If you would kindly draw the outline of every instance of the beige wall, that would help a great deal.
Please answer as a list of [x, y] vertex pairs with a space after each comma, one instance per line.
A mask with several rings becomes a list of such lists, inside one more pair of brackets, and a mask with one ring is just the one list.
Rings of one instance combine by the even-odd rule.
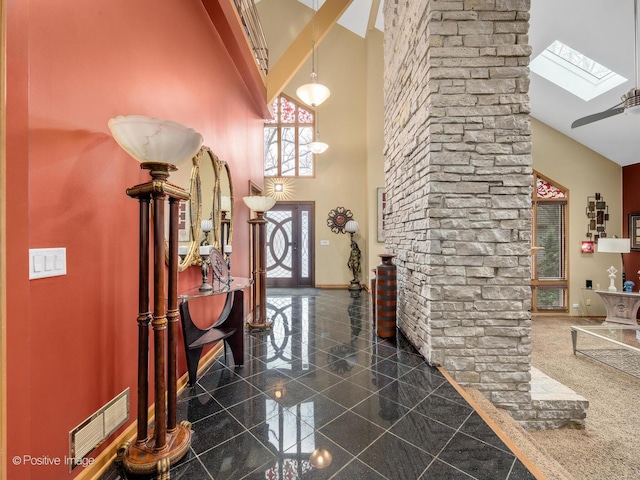
[[[315, 201], [316, 286], [348, 285], [352, 277], [347, 265], [350, 249], [349, 235], [332, 233], [326, 223], [329, 211], [339, 206], [350, 209], [359, 225], [355, 238], [362, 252], [362, 268], [361, 281], [366, 284], [370, 275], [369, 257], [383, 245], [376, 242], [375, 224], [371, 224], [374, 213], [369, 210], [368, 202], [375, 201], [375, 187], [383, 186], [382, 157], [382, 34], [374, 41], [368, 42], [337, 24], [316, 49], [318, 81], [331, 89], [331, 97], [318, 108], [320, 137], [330, 147], [325, 153], [316, 157], [316, 177], [308, 179], [292, 179], [288, 182], [290, 189], [281, 199], [292, 201]], [[257, 5], [270, 50], [270, 65], [275, 65], [282, 54], [305, 24], [311, 19], [313, 11], [295, 0], [261, 0]], [[296, 100], [295, 90], [301, 85], [309, 82], [312, 60], [308, 59], [283, 92]], [[374, 79], [373, 85], [380, 90], [373, 97], [368, 94], [369, 79]], [[321, 240], [329, 240], [329, 246], [320, 245]], [[372, 168], [367, 167], [370, 161], [375, 162]], [[264, 184], [268, 190], [269, 179]], [[373, 249], [369, 247], [373, 240]]]
[[385, 186], [384, 165], [384, 106], [383, 83], [384, 62], [383, 53], [383, 33], [375, 29], [368, 33], [366, 41], [367, 77], [367, 204], [368, 231], [367, 235], [369, 240], [368, 257], [369, 267], [366, 279], [374, 275], [370, 270], [375, 268], [380, 262], [379, 254], [385, 251], [384, 242], [378, 243], [377, 238], [377, 189]]
[[[384, 252], [384, 243], [377, 243], [377, 187], [384, 187], [383, 91], [383, 33], [375, 30], [369, 32], [366, 41], [337, 24], [317, 49], [318, 79], [332, 90], [331, 97], [318, 108], [321, 138], [330, 145], [329, 150], [317, 158], [315, 179], [293, 179], [287, 200], [310, 200], [316, 202], [316, 285], [347, 285], [351, 277], [346, 265], [349, 252], [348, 236], [332, 234], [326, 225], [327, 214], [333, 207], [342, 206], [351, 209], [360, 226], [356, 238], [363, 253], [361, 281], [366, 284], [379, 260], [378, 254]], [[587, 196], [600, 192], [609, 205], [610, 219], [607, 226], [608, 235], [622, 235], [622, 167], [532, 118], [533, 142], [533, 168], [569, 189], [570, 195], [569, 219], [569, 270], [570, 280], [569, 301], [570, 315], [605, 315], [604, 306], [595, 293], [584, 290], [585, 280], [591, 279], [605, 289], [608, 285], [607, 268], [611, 265], [621, 269], [620, 259], [610, 254], [581, 255], [580, 246], [585, 237], [587, 225], [585, 211]], [[274, 65], [312, 15], [311, 10], [296, 0], [261, 0], [257, 5], [270, 50], [270, 65]], [[295, 89], [309, 80], [312, 65], [308, 60], [284, 91], [295, 99]], [[330, 246], [320, 246], [320, 240], [329, 240]]]
[[[578, 143], [539, 121], [532, 120], [532, 131], [533, 169], [569, 189], [569, 237], [568, 241], [570, 290], [569, 291], [570, 315], [605, 315], [604, 305], [596, 293], [584, 289], [586, 279], [592, 279], [594, 288], [599, 284], [601, 289], [606, 289], [610, 283], [606, 269], [611, 265], [621, 271], [621, 257], [616, 254], [581, 254], [581, 241], [586, 240], [587, 220], [585, 212], [587, 196], [593, 196], [596, 192], [601, 193], [609, 208], [610, 219], [607, 223], [607, 236], [622, 236], [622, 167]], [[619, 273], [616, 282], [617, 288], [621, 290], [621, 278]], [[579, 308], [573, 308], [573, 304], [579, 304]], [[586, 305], [589, 299], [592, 306]]]

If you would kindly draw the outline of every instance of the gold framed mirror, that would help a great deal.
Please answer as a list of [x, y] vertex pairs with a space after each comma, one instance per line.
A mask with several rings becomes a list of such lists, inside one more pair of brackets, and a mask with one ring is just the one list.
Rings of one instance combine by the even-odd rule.
[[[213, 153], [209, 147], [203, 146], [201, 149], [202, 157], [200, 164], [201, 206], [200, 205], [201, 219], [201, 223], [205, 220], [210, 220], [212, 227], [207, 236], [202, 230], [201, 224], [198, 225], [199, 235], [199, 244], [204, 244], [205, 238], [207, 243], [220, 250], [221, 213], [220, 215], [221, 190], [220, 185], [220, 161], [217, 156]], [[197, 263], [201, 262], [201, 258], [197, 258]]]
[[226, 161], [220, 161], [220, 171], [221, 207], [221, 246], [224, 250], [225, 245], [232, 245], [233, 223], [233, 218], [234, 201], [232, 180], [229, 165]]
[[[170, 177], [170, 182], [188, 191], [190, 195], [190, 200], [180, 203], [178, 225], [178, 244], [179, 260], [178, 271], [183, 271], [198, 259], [198, 240], [200, 229], [200, 212], [201, 196], [199, 166], [201, 155], [199, 151], [191, 160], [191, 169], [188, 168], [190, 162], [186, 161], [178, 166], [178, 170], [172, 173]], [[169, 210], [165, 208], [165, 231], [168, 231], [169, 215]], [[168, 262], [168, 241], [165, 241], [166, 249], [166, 258]]]
[[[187, 202], [182, 202], [180, 206], [179, 231], [179, 252], [180, 256], [179, 271], [183, 271], [191, 265], [202, 266], [202, 258], [199, 252], [199, 245], [209, 244], [220, 250], [231, 242], [233, 227], [233, 191], [230, 170], [228, 164], [217, 157], [209, 147], [203, 146], [191, 160], [192, 166], [190, 172], [186, 167], [187, 162], [183, 165], [179, 166], [177, 171], [171, 176], [171, 182], [189, 191], [191, 199]], [[206, 236], [202, 227], [203, 220], [211, 220], [211, 230]], [[168, 223], [168, 210], [164, 219]]]

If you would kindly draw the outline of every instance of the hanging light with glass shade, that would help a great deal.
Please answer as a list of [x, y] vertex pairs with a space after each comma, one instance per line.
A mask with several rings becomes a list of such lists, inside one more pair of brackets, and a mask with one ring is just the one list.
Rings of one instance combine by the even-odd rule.
[[312, 72], [310, 76], [311, 80], [310, 82], [299, 87], [296, 92], [298, 97], [306, 104], [310, 106], [315, 107], [323, 103], [330, 95], [330, 90], [325, 86], [317, 82], [317, 78], [315, 60], [315, 19], [316, 9], [315, 0], [313, 1], [313, 9], [314, 13], [312, 19]]
[[314, 141], [308, 144], [309, 150], [314, 154], [321, 154], [325, 152], [328, 148], [328, 144], [320, 141], [319, 128], [318, 126], [319, 122], [319, 115], [317, 111], [315, 114], [315, 126], [316, 128]]

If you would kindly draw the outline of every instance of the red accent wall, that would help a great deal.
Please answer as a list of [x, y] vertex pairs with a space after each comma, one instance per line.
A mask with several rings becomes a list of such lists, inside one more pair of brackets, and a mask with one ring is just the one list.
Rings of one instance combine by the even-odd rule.
[[[7, 358], [7, 445], [6, 460], [8, 471], [7, 478], [20, 478], [26, 469], [15, 469], [9, 459], [16, 455], [30, 453], [31, 437], [30, 419], [32, 397], [30, 371], [30, 353], [27, 347], [31, 332], [28, 271], [29, 267], [27, 246], [29, 241], [28, 178], [29, 169], [27, 160], [29, 148], [28, 135], [28, 54], [28, 37], [23, 20], [28, 17], [29, 1], [21, 2], [7, 2], [7, 47], [11, 46], [7, 51], [6, 156], [6, 192], [7, 204], [6, 215], [7, 239], [6, 250], [7, 306], [6, 334]], [[21, 478], [31, 478], [26, 474]]]
[[[640, 163], [623, 167], [623, 235], [626, 238], [631, 236], [628, 230], [628, 215], [632, 213], [640, 213], [640, 177]], [[625, 254], [624, 257], [625, 270], [627, 279], [635, 282], [634, 292], [640, 288], [640, 280], [638, 272], [640, 269], [640, 251], [631, 251], [630, 254]]]
[[[264, 106], [256, 103], [256, 95], [242, 78], [221, 37], [200, 0], [94, 0], [90, 2], [29, 0], [8, 3], [7, 156], [7, 232], [8, 458], [30, 456], [64, 459], [68, 454], [68, 432], [128, 386], [131, 394], [131, 422], [136, 413], [138, 203], [125, 195], [126, 188], [148, 180], [148, 174], [114, 142], [106, 121], [116, 115], [139, 114], [177, 121], [201, 132], [212, 151], [229, 163], [233, 178], [235, 201], [233, 273], [238, 276], [249, 276], [249, 230], [242, 196], [247, 195], [249, 179], [262, 184], [262, 135]], [[67, 276], [28, 281], [28, 248], [67, 247]], [[8, 478], [73, 478], [81, 469], [68, 473], [68, 466], [31, 466], [9, 462]], [[201, 278], [198, 267], [180, 274], [180, 290], [198, 285]], [[180, 373], [185, 372], [184, 352], [179, 349]]]

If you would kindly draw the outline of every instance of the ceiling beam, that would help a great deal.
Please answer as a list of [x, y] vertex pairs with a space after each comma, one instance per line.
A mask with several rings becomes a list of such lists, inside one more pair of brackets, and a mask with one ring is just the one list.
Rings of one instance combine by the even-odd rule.
[[368, 23], [368, 31], [373, 30], [375, 27], [376, 22], [381, 0], [373, 0], [372, 2], [372, 6], [370, 10], [369, 18]]
[[266, 78], [267, 88], [267, 101], [269, 105], [279, 95], [312, 53], [312, 30], [314, 33], [316, 48], [322, 41], [330, 30], [349, 6], [353, 0], [326, 0], [314, 15], [315, 23], [313, 18], [306, 25], [277, 62], [270, 70]]

